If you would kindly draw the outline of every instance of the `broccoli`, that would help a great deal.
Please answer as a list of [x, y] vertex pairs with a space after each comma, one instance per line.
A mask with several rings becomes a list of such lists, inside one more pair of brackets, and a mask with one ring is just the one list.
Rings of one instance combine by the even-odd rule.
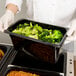
[[29, 37], [33, 38], [38, 39], [38, 35], [30, 35], [27, 37]]
[[19, 24], [16, 29], [15, 29], [11, 32], [23, 35], [29, 37], [41, 40], [45, 42], [54, 43], [59, 43], [61, 40], [63, 36], [63, 35], [60, 30], [54, 29], [56, 30], [50, 29], [44, 29], [40, 26], [37, 24], [32, 24], [32, 22], [28, 23], [25, 22], [24, 24]]
[[33, 26], [35, 27], [34, 28], [38, 30], [40, 32], [44, 31], [43, 30], [43, 28], [37, 24]]
[[31, 34], [32, 34], [35, 35], [33, 34], [38, 34], [38, 30], [34, 28], [33, 28], [31, 32]]

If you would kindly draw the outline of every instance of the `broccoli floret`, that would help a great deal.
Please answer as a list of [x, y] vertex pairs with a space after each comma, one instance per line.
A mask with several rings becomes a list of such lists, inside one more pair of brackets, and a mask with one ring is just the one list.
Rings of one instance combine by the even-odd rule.
[[24, 25], [24, 27], [28, 26], [30, 24], [27, 23], [22, 24]]
[[40, 34], [39, 35], [39, 39], [41, 39], [49, 34], [49, 32], [47, 31], [45, 31]]
[[33, 25], [31, 21], [30, 23], [30, 27], [33, 28]]
[[56, 30], [54, 30], [53, 33], [53, 38], [56, 42], [57, 43], [58, 41], [58, 44], [61, 40], [63, 36], [64, 35], [60, 32], [62, 31]]
[[38, 39], [38, 35], [30, 35], [27, 37], [29, 37], [33, 38]]
[[31, 34], [38, 34], [38, 30], [34, 28], [33, 29], [31, 32]]
[[31, 33], [31, 28], [32, 27], [28, 26], [24, 28], [22, 32], [22, 34], [26, 35], [24, 36], [29, 36]]
[[20, 27], [19, 29], [18, 27], [12, 31], [13, 33], [22, 34], [22, 31], [24, 29]]
[[59, 37], [59, 39], [63, 37], [62, 33], [58, 30], [54, 30], [53, 33], [54, 38], [58, 39]]
[[40, 32], [44, 31], [43, 30], [43, 28], [37, 24], [33, 26], [35, 27], [34, 28], [38, 30]]

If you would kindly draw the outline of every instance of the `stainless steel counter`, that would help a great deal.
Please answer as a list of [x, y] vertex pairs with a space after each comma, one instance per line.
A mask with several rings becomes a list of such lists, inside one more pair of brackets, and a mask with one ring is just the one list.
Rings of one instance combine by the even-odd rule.
[[9, 35], [5, 33], [0, 32], [0, 44], [11, 45], [13, 46], [12, 41]]

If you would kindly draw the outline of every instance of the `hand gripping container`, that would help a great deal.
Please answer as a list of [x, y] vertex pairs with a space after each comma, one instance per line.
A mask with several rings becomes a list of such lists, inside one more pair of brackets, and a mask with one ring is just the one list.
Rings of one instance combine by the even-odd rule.
[[[24, 49], [31, 53], [32, 54], [36, 57], [42, 60], [47, 62], [54, 63], [58, 60], [59, 54], [59, 50], [61, 47], [63, 43], [66, 38], [66, 35], [67, 29], [65, 28], [53, 25], [42, 23], [34, 21], [23, 19], [18, 21], [12, 25], [6, 30], [4, 31], [10, 35], [15, 48], [17, 49], [21, 47], [22, 46], [24, 46]], [[33, 25], [37, 24], [45, 29], [50, 29], [51, 27], [52, 30], [56, 29], [61, 31], [63, 35], [63, 37], [59, 43], [55, 44], [47, 42], [44, 42], [40, 40], [29, 37], [28, 37], [14, 33], [12, 33], [12, 29], [13, 30], [17, 28], [19, 24], [24, 24], [25, 22], [29, 24], [31, 21]]]

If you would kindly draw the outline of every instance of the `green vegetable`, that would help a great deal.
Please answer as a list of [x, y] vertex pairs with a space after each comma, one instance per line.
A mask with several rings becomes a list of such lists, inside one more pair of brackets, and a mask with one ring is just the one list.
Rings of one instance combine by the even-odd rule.
[[28, 23], [25, 22], [24, 24], [19, 24], [16, 29], [15, 29], [11, 32], [23, 35], [29, 37], [41, 40], [45, 42], [54, 43], [59, 43], [61, 40], [63, 36], [63, 35], [60, 30], [54, 29], [56, 30], [48, 29], [44, 29], [40, 26], [37, 24], [32, 24], [32, 22]]
[[36, 39], [38, 39], [38, 35], [30, 35], [28, 36]]

